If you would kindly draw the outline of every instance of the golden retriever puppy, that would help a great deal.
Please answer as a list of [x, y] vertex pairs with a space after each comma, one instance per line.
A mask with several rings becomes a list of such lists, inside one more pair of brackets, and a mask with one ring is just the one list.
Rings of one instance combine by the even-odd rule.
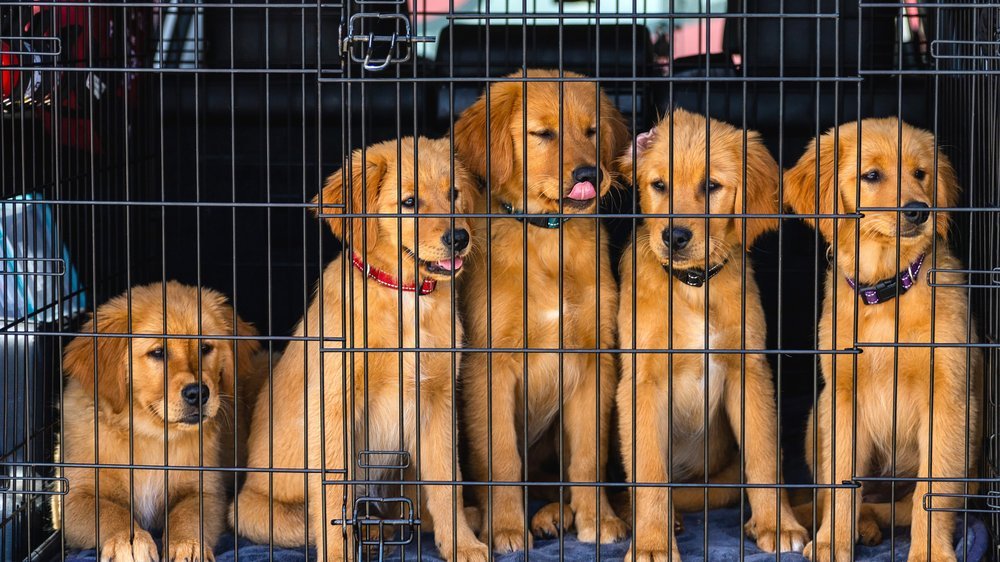
[[[566, 82], [560, 88], [555, 71], [529, 70], [527, 76], [541, 81], [495, 83], [489, 89], [489, 109], [485, 95], [461, 115], [454, 129], [455, 146], [472, 171], [490, 188], [488, 212], [511, 215], [477, 227], [478, 246], [492, 248], [489, 261], [485, 251], [474, 253], [462, 289], [469, 343], [474, 347], [552, 349], [553, 353], [467, 353], [463, 369], [464, 429], [470, 434], [471, 460], [477, 480], [521, 481], [524, 461], [520, 452], [524, 442], [535, 443], [550, 430], [565, 431], [568, 475], [573, 482], [595, 482], [603, 478], [616, 377], [614, 355], [593, 353], [557, 353], [560, 348], [587, 350], [614, 349], [617, 288], [612, 274], [606, 230], [596, 218], [545, 216], [560, 212], [582, 215], [596, 211], [598, 199], [612, 187], [612, 163], [628, 142], [624, 119], [594, 82]], [[534, 533], [554, 533], [558, 524], [575, 525], [580, 541], [608, 543], [624, 537], [627, 528], [610, 507], [604, 488], [578, 486], [571, 488], [570, 511], [552, 503], [536, 515], [530, 524]], [[504, 552], [521, 550], [532, 545], [526, 531], [522, 491], [515, 486], [477, 489], [484, 515], [483, 536], [492, 531], [493, 549]], [[558, 428], [560, 410], [565, 424]], [[487, 508], [492, 493], [492, 514]]]
[[[250, 467], [268, 467], [269, 443], [274, 442], [275, 465], [293, 467], [302, 461], [303, 423], [308, 431], [308, 467], [324, 469], [325, 486], [317, 474], [308, 478], [309, 541], [317, 544], [320, 560], [354, 559], [357, 543], [350, 526], [330, 523], [353, 517], [354, 501], [359, 495], [353, 485], [328, 484], [332, 480], [385, 478], [387, 487], [399, 473], [359, 465], [390, 463], [384, 455], [358, 455], [362, 451], [406, 451], [413, 461], [405, 476], [407, 480], [453, 481], [462, 478], [454, 458], [456, 437], [451, 423], [456, 410], [452, 401], [460, 354], [450, 350], [462, 344], [462, 325], [453, 306], [453, 277], [460, 274], [473, 240], [467, 218], [443, 218], [440, 214], [472, 212], [477, 194], [473, 178], [458, 161], [453, 168], [449, 141], [409, 137], [377, 144], [355, 152], [349, 167], [332, 175], [315, 201], [326, 213], [367, 213], [365, 218], [331, 218], [327, 221], [334, 234], [346, 243], [344, 252], [324, 269], [317, 296], [294, 333], [297, 338], [321, 336], [321, 340], [292, 340], [277, 365], [273, 380], [273, 435], [268, 429], [270, 402], [263, 390], [255, 412]], [[258, 536], [267, 541], [269, 531], [287, 543], [305, 543], [302, 477], [274, 478], [274, 494], [281, 502], [270, 510], [268, 476], [261, 473], [240, 493], [239, 532], [247, 534], [249, 520]], [[420, 530], [433, 530], [437, 547], [446, 560], [484, 562], [489, 550], [476, 538], [465, 517], [460, 485], [424, 485]], [[387, 348], [383, 351], [351, 352], [351, 348]], [[425, 351], [397, 351], [417, 347]], [[416, 147], [420, 166], [414, 162]]]
[[[102, 560], [119, 562], [159, 560], [157, 549], [148, 529], [169, 527], [163, 550], [165, 560], [191, 562], [214, 559], [212, 549], [225, 526], [226, 492], [223, 475], [209, 468], [236, 464], [223, 451], [231, 451], [234, 383], [247, 401], [268, 371], [257, 356], [260, 344], [255, 340], [219, 339], [223, 336], [257, 336], [254, 328], [238, 319], [222, 294], [173, 282], [135, 287], [102, 305], [80, 331], [98, 333], [98, 337], [77, 336], [66, 347], [64, 357], [66, 380], [62, 403], [64, 430], [57, 455], [62, 462], [91, 464], [202, 467], [207, 470], [182, 470], [144, 469], [64, 467], [69, 489], [64, 497], [53, 497], [54, 518], [70, 548], [98, 548]], [[167, 339], [142, 334], [168, 334]], [[135, 334], [128, 338], [109, 334]]]
[[[620, 270], [622, 286], [618, 315], [621, 349], [631, 352], [622, 356], [622, 376], [617, 396], [623, 460], [631, 483], [699, 482], [741, 483], [740, 448], [744, 449], [746, 482], [753, 484], [780, 483], [780, 461], [771, 370], [764, 354], [713, 353], [707, 361], [702, 353], [645, 353], [641, 350], [690, 349], [765, 349], [765, 318], [750, 262], [744, 253], [761, 233], [778, 226], [776, 217], [736, 219], [731, 214], [777, 214], [778, 167], [757, 134], [710, 119], [710, 134], [703, 116], [676, 109], [648, 132], [640, 134], [618, 162], [624, 176], [634, 178], [642, 213], [648, 214], [623, 256]], [[668, 518], [668, 505], [679, 511], [702, 510], [704, 489], [640, 487], [635, 492], [634, 540], [626, 560], [655, 562], [680, 559]], [[774, 489], [750, 488], [747, 493], [753, 514], [744, 529], [764, 552], [802, 550], [806, 540], [806, 530], [796, 521], [783, 492], [779, 500]], [[737, 502], [742, 492], [739, 488], [709, 488], [708, 506], [717, 507]], [[706, 213], [724, 215], [717, 218], [664, 217], [668, 214], [697, 215]], [[667, 456], [672, 446], [672, 464]]]
[[[959, 190], [955, 174], [946, 156], [936, 149], [933, 135], [891, 118], [861, 121], [845, 124], [813, 141], [796, 165], [785, 173], [786, 204], [800, 214], [862, 214], [861, 219], [808, 218], [832, 246], [818, 337], [819, 351], [860, 349], [855, 357], [823, 353], [821, 363], [825, 386], [809, 421], [806, 451], [811, 457], [814, 431], [818, 434], [817, 459], [809, 459], [821, 484], [840, 483], [865, 475], [890, 476], [894, 462], [897, 477], [965, 478], [977, 457], [981, 354], [963, 345], [978, 340], [969, 318], [968, 296], [961, 264], [948, 247], [949, 213], [930, 209], [956, 205]], [[901, 502], [913, 511], [897, 513], [897, 525], [912, 522], [909, 561], [953, 560], [954, 509], [961, 504], [961, 498], [947, 496], [966, 491], [963, 483], [919, 481], [914, 492], [917, 501]], [[848, 560], [860, 533], [872, 532], [874, 511], [861, 504], [861, 490], [843, 488], [819, 493], [821, 522], [815, 539], [804, 551], [813, 560]], [[935, 495], [931, 514], [923, 509], [925, 496], [933, 490]], [[931, 350], [931, 343], [946, 346]]]

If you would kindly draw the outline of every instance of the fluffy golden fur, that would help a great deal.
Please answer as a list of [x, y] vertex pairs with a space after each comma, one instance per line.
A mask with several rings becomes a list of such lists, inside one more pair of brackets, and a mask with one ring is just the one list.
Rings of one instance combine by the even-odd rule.
[[[616, 377], [613, 354], [555, 353], [559, 348], [614, 349], [617, 288], [612, 273], [605, 230], [598, 219], [575, 217], [554, 229], [526, 225], [512, 218], [493, 218], [489, 227], [477, 224], [478, 248], [491, 248], [490, 260], [482, 249], [471, 258], [461, 292], [469, 343], [474, 347], [553, 349], [553, 353], [528, 353], [526, 377], [523, 353], [466, 353], [463, 369], [464, 428], [469, 434], [471, 465], [478, 480], [521, 481], [523, 476], [522, 443], [535, 443], [558, 428], [559, 411], [563, 415], [569, 481], [594, 482], [603, 478]], [[529, 70], [527, 76], [542, 81], [493, 83], [489, 91], [489, 135], [486, 94], [461, 115], [454, 129], [455, 146], [474, 173], [489, 185], [489, 207], [484, 203], [479, 209], [501, 214], [503, 202], [520, 212], [536, 214], [559, 212], [584, 214], [595, 212], [597, 199], [612, 186], [613, 161], [628, 142], [624, 119], [594, 82], [566, 82], [560, 88], [555, 71]], [[610, 507], [603, 487], [579, 486], [571, 488], [570, 510], [552, 504], [542, 509], [530, 523], [533, 533], [554, 533], [558, 524], [575, 525], [579, 540], [609, 542], [623, 538], [627, 528]], [[532, 543], [526, 529], [521, 488], [505, 486], [477, 489], [479, 504], [484, 511], [483, 537], [492, 529], [493, 549], [504, 552], [522, 550]], [[586, 200], [570, 196], [585, 182], [592, 197]], [[591, 181], [580, 181], [580, 169], [591, 168]], [[527, 383], [528, 404], [522, 403]], [[521, 427], [527, 407], [527, 427]]]
[[[916, 225], [893, 210], [863, 210], [861, 220], [842, 219], [835, 232], [833, 218], [819, 218], [818, 227], [835, 257], [828, 271], [818, 337], [819, 351], [857, 348], [862, 352], [854, 357], [826, 353], [820, 357], [825, 385], [807, 428], [807, 454], [812, 455], [814, 430], [818, 434], [817, 459], [809, 459], [820, 483], [841, 482], [863, 475], [890, 475], [894, 456], [897, 476], [967, 477], [977, 456], [980, 382], [982, 361], [979, 351], [960, 346], [978, 340], [970, 322], [965, 275], [950, 271], [963, 268], [948, 246], [948, 212], [930, 212], [930, 219]], [[936, 149], [933, 135], [891, 118], [862, 120], [860, 140], [857, 122], [845, 124], [813, 141], [797, 164], [785, 173], [786, 203], [801, 214], [856, 213], [862, 208], [899, 207], [916, 201], [934, 207], [955, 206], [959, 188], [949, 160]], [[814, 560], [848, 560], [858, 536], [870, 543], [881, 539], [876, 522], [888, 524], [885, 507], [861, 505], [861, 490], [821, 491], [817, 537], [804, 552]], [[927, 482], [918, 482], [914, 495], [899, 503], [896, 524], [912, 523], [909, 561], [956, 560], [952, 540], [954, 514], [947, 511], [960, 505], [961, 498], [935, 496], [931, 515], [922, 507], [924, 497], [931, 489]], [[856, 276], [864, 286], [896, 275], [921, 254], [927, 255], [914, 286], [896, 299], [876, 305], [865, 305], [845, 280]], [[966, 485], [956, 482], [934, 483], [935, 494], [963, 493]], [[930, 287], [927, 275], [935, 268], [937, 288]], [[896, 416], [895, 452], [893, 448], [892, 420]], [[953, 346], [931, 349], [931, 342]], [[894, 341], [907, 345], [894, 350]]]
[[[214, 336], [257, 336], [254, 328], [238, 319], [224, 297], [216, 292], [170, 282], [136, 287], [102, 305], [80, 331], [101, 334], [137, 334], [132, 338], [78, 336], [66, 346], [64, 358], [65, 384], [62, 404], [64, 427], [57, 456], [65, 463], [133, 464], [202, 467], [234, 466], [240, 462], [232, 457], [232, 410], [234, 403], [234, 375], [238, 374], [239, 403], [251, 400], [266, 374], [266, 363], [258, 360], [259, 344], [254, 340], [218, 339]], [[54, 520], [62, 529], [68, 547], [99, 548], [101, 559], [122, 562], [159, 560], [158, 552], [148, 529], [169, 525], [169, 536], [165, 542], [164, 559], [182, 561], [213, 560], [212, 549], [225, 526], [226, 490], [221, 472], [174, 469], [166, 480], [163, 469], [100, 469], [68, 467], [63, 470], [69, 486], [66, 496], [53, 498]], [[184, 389], [197, 384], [205, 385], [197, 399], [207, 398], [203, 405], [184, 400]], [[199, 339], [142, 337], [141, 334], [165, 334], [203, 337]], [[95, 519], [99, 502], [100, 519]]]
[[[678, 109], [636, 140], [619, 160], [623, 175], [634, 178], [642, 213], [660, 215], [645, 217], [621, 262], [622, 289], [618, 314], [621, 349], [641, 351], [622, 355], [622, 376], [617, 397], [623, 458], [629, 481], [647, 483], [690, 482], [741, 483], [739, 446], [744, 445], [746, 483], [759, 484], [780, 482], [780, 458], [775, 420], [775, 396], [769, 364], [763, 354], [712, 354], [707, 363], [704, 354], [640, 353], [645, 349], [765, 349], [766, 324], [751, 265], [744, 252], [762, 232], [777, 226], [777, 218], [666, 218], [664, 214], [761, 214], [777, 214], [778, 166], [754, 131], [745, 132], [711, 119], [708, 138], [705, 117]], [[641, 487], [635, 493], [634, 541], [626, 560], [653, 562], [681, 559], [668, 522], [668, 505], [681, 512], [704, 509], [704, 489]], [[790, 509], [784, 493], [778, 500], [774, 489], [750, 488], [747, 493], [753, 515], [744, 528], [764, 552], [802, 550], [807, 534]], [[724, 262], [723, 268], [702, 287], [693, 287], [673, 277], [666, 268], [706, 270]], [[742, 492], [737, 488], [709, 488], [709, 507], [735, 504]], [[671, 229], [684, 229], [692, 234], [686, 246], [672, 250], [669, 243]], [[710, 170], [706, 171], [706, 152], [710, 148]], [[668, 447], [673, 447], [672, 465], [668, 465]]]
[[[416, 196], [415, 208], [422, 213], [471, 213], [477, 193], [473, 178], [458, 161], [453, 170], [449, 141], [406, 138], [374, 145], [354, 153], [350, 168], [332, 174], [317, 200], [329, 214], [345, 212], [329, 205], [346, 203], [346, 213], [369, 213], [367, 218], [332, 218], [327, 221], [332, 231], [371, 265], [411, 285], [429, 277], [437, 280], [436, 290], [423, 296], [384, 287], [351, 265], [350, 248], [325, 268], [317, 295], [295, 333], [296, 337], [323, 335], [323, 342], [292, 340], [276, 368], [273, 380], [273, 436], [267, 428], [271, 407], [267, 392], [262, 392], [255, 413], [249, 466], [268, 467], [269, 444], [274, 442], [274, 466], [293, 468], [303, 466], [303, 428], [308, 428], [308, 467], [325, 469], [325, 480], [343, 480], [345, 470], [351, 478], [386, 479], [386, 486], [399, 474], [358, 469], [358, 451], [406, 449], [413, 460], [405, 478], [438, 481], [461, 480], [457, 462], [453, 462], [456, 438], [451, 422], [455, 414], [452, 399], [460, 354], [448, 350], [462, 344], [462, 326], [453, 307], [452, 275], [433, 268], [434, 261], [452, 259], [453, 251], [442, 239], [446, 233], [469, 229], [466, 218], [379, 216], [413, 212], [404, 202]], [[274, 476], [274, 528], [270, 527], [268, 474], [260, 473], [250, 478], [239, 496], [239, 532], [262, 542], [272, 533], [277, 544], [304, 544], [306, 523], [302, 476]], [[434, 529], [435, 543], [446, 560], [485, 561], [489, 551], [475, 536], [464, 517], [461, 486], [425, 486], [421, 529]], [[322, 485], [319, 476], [308, 477], [309, 541], [319, 545], [320, 560], [352, 559], [356, 543], [349, 526], [345, 535], [329, 522], [353, 511], [354, 486]], [[320, 353], [320, 346], [331, 349], [345, 347], [443, 349], [439, 352], [340, 352]], [[419, 175], [415, 177], [414, 144], [419, 152]], [[470, 250], [465, 247], [453, 254], [459, 258]]]

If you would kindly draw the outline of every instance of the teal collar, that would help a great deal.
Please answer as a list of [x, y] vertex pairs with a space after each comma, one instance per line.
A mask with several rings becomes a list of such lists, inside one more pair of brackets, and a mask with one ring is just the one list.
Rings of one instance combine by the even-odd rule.
[[551, 229], [558, 228], [566, 221], [571, 217], [560, 217], [540, 215], [526, 215], [523, 211], [515, 210], [511, 204], [501, 200], [500, 205], [501, 209], [506, 213], [515, 217], [518, 221], [525, 222], [534, 226]]

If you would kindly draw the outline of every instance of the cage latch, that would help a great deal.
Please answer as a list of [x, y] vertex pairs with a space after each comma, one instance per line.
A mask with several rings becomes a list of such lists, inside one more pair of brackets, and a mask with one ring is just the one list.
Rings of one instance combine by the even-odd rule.
[[405, 497], [389, 497], [363, 496], [355, 499], [351, 519], [333, 519], [332, 524], [336, 526], [351, 525], [355, 539], [357, 560], [369, 559], [369, 555], [376, 556], [379, 561], [385, 559], [393, 547], [404, 546], [412, 542], [420, 523], [419, 519], [415, 517], [412, 501]]
[[[430, 43], [436, 41], [434, 36], [411, 35], [410, 21], [404, 14], [394, 13], [365, 13], [352, 14], [348, 22], [346, 32], [342, 33], [341, 51], [349, 56], [352, 62], [361, 64], [366, 71], [380, 71], [385, 69], [391, 64], [397, 64], [409, 61], [412, 57], [413, 45], [420, 43]], [[378, 34], [374, 31], [375, 23], [393, 19], [396, 23], [396, 31], [389, 35]], [[384, 49], [384, 55], [375, 55], [375, 51], [382, 53]]]

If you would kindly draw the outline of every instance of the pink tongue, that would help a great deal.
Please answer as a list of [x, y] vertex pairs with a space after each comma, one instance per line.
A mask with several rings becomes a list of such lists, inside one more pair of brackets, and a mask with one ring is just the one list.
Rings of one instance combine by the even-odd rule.
[[461, 268], [463, 264], [463, 259], [459, 257], [455, 257], [454, 259], [442, 260], [435, 262], [435, 265], [443, 269], [448, 270], [457, 270]]
[[583, 201], [593, 199], [597, 194], [594, 185], [590, 182], [578, 182], [573, 187], [571, 191], [568, 195], [569, 198]]

